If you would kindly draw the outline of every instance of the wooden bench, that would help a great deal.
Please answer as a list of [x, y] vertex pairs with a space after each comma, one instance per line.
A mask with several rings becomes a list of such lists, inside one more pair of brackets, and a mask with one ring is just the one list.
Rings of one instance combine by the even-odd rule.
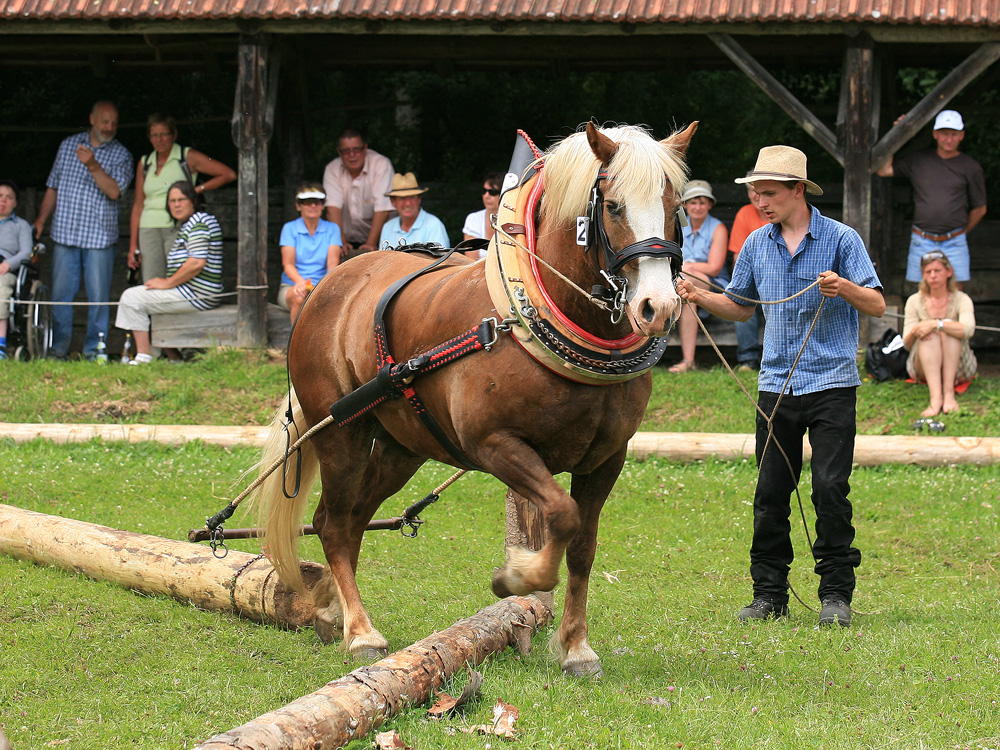
[[[237, 347], [237, 306], [233, 304], [224, 304], [212, 310], [183, 313], [160, 313], [151, 315], [151, 337], [153, 346], [175, 348], [207, 348], [219, 346]], [[290, 314], [273, 303], [267, 303], [268, 347], [286, 348], [290, 331]]]

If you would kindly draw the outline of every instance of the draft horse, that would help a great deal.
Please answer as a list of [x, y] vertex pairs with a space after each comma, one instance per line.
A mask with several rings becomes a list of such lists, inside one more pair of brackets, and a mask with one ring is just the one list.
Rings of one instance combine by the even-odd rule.
[[[342, 636], [345, 650], [365, 659], [386, 653], [389, 645], [364, 608], [355, 577], [364, 529], [383, 501], [401, 489], [427, 459], [487, 471], [535, 505], [544, 518], [546, 542], [538, 552], [508, 548], [506, 563], [493, 574], [492, 590], [499, 597], [554, 589], [564, 553], [569, 568], [564, 611], [556, 639], [563, 671], [573, 675], [600, 675], [601, 661], [589, 644], [586, 611], [589, 578], [595, 554], [599, 514], [623, 466], [628, 441], [640, 424], [651, 390], [651, 370], [682, 307], [674, 285], [681, 264], [680, 231], [675, 219], [687, 170], [683, 160], [695, 124], [659, 142], [641, 128], [626, 126], [600, 129], [590, 124], [541, 155], [503, 195], [495, 235], [484, 262], [447, 261], [403, 284], [400, 280], [431, 263], [427, 255], [382, 251], [361, 255], [339, 266], [318, 284], [301, 311], [288, 347], [292, 416], [300, 434], [327, 417], [335, 403], [381, 375], [399, 375], [400, 366], [468, 332], [481, 343], [466, 357], [440, 356], [449, 364], [407, 377], [394, 377], [383, 395], [336, 424], [317, 431], [302, 449], [300, 490], [294, 499], [285, 498], [281, 484], [294, 485], [293, 471], [275, 472], [259, 487], [256, 501], [273, 564], [284, 583], [303, 591], [297, 556], [298, 529], [317, 471], [322, 479], [322, 496], [312, 518], [330, 567], [315, 589], [317, 635], [326, 642]], [[276, 417], [260, 465], [268, 466], [286, 450], [284, 409]], [[552, 476], [566, 471], [573, 475], [569, 494]], [[428, 413], [442, 435], [435, 437], [420, 416]], [[390, 302], [382, 293], [399, 281], [400, 287]], [[375, 319], [380, 318], [381, 335], [372, 334]]]

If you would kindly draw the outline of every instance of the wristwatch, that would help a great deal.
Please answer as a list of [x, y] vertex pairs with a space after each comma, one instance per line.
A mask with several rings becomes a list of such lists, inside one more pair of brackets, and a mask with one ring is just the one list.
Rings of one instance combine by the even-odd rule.
[[944, 321], [941, 319], [937, 319], [937, 330], [940, 330], [939, 331], [943, 329]]

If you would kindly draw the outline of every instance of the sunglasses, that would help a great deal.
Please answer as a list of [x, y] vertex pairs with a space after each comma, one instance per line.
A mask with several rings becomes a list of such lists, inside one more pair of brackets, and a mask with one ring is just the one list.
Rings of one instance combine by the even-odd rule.
[[500, 190], [492, 188], [483, 188], [483, 194], [488, 194], [495, 197], [500, 195]]
[[950, 266], [950, 262], [946, 254], [939, 250], [934, 250], [926, 253], [921, 257], [921, 264], [924, 265], [934, 261], [940, 261], [946, 265]]
[[361, 153], [365, 151], [366, 147], [361, 147], [338, 148], [338, 152], [342, 155], [356, 155]]

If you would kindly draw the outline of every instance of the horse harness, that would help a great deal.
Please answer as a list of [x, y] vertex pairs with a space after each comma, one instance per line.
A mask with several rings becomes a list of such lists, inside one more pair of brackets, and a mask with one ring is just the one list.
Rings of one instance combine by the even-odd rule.
[[[415, 278], [440, 268], [458, 247], [428, 265], [397, 280], [383, 294], [375, 309], [374, 324], [377, 358], [377, 376], [330, 406], [330, 414], [339, 427], [344, 427], [386, 401], [405, 397], [430, 433], [462, 468], [480, 470], [450, 439], [420, 399], [412, 382], [417, 376], [439, 368], [463, 356], [481, 350], [490, 351], [502, 332], [510, 332], [519, 345], [534, 359], [558, 375], [584, 384], [605, 385], [630, 380], [650, 370], [665, 352], [667, 338], [645, 339], [634, 332], [619, 340], [609, 341], [594, 337], [568, 319], [553, 302], [539, 276], [535, 244], [534, 217], [542, 191], [541, 164], [515, 190], [506, 192], [498, 213], [497, 226], [486, 261], [487, 286], [496, 311], [509, 308], [510, 316], [499, 321], [496, 316], [484, 318], [477, 326], [403, 363], [396, 362], [389, 350], [385, 314], [394, 297]], [[603, 222], [603, 196], [598, 185], [611, 177], [603, 169], [594, 182], [587, 216], [595, 231], [583, 248], [586, 253], [593, 244], [603, 255], [607, 272], [602, 272], [612, 288], [594, 286], [591, 295], [624, 303], [626, 280], [617, 275], [625, 264], [639, 257], [669, 257], [676, 278], [683, 260], [680, 244], [658, 238], [643, 239], [616, 251], [611, 246]], [[437, 246], [415, 245], [393, 249], [401, 251], [435, 252]]]

